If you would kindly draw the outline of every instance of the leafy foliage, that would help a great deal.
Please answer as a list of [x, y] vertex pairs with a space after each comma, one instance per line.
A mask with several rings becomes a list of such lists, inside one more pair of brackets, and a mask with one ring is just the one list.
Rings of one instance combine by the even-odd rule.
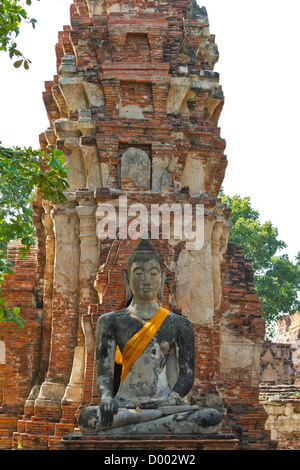
[[231, 197], [221, 192], [222, 202], [226, 204], [232, 211], [230, 219], [233, 223], [229, 238], [229, 242], [243, 247], [245, 257], [251, 259], [253, 263], [254, 277], [254, 285], [262, 303], [262, 312], [267, 324], [267, 333], [270, 338], [274, 335], [274, 323], [281, 318], [285, 314], [291, 314], [300, 309], [300, 302], [298, 298], [298, 293], [300, 290], [300, 251], [297, 256], [295, 262], [290, 261], [288, 255], [278, 253], [287, 246], [282, 240], [278, 239], [278, 229], [269, 221], [261, 223], [259, 219], [259, 212], [253, 209], [251, 205], [251, 200], [248, 196], [243, 198], [238, 195]]
[[[20, 147], [12, 148], [2, 147], [0, 141], [0, 321], [13, 322], [17, 323], [20, 327], [24, 327], [24, 320], [19, 315], [20, 311], [19, 307], [14, 307], [11, 311], [6, 305], [1, 293], [1, 284], [3, 283], [5, 274], [14, 274], [12, 267], [7, 261], [6, 251], [8, 243], [13, 240], [21, 239], [20, 257], [25, 258], [31, 247], [35, 244], [34, 237], [35, 233], [32, 218], [33, 213], [31, 204], [38, 187], [41, 192], [43, 198], [51, 202], [58, 200], [62, 202], [66, 199], [63, 192], [69, 185], [66, 180], [68, 169], [64, 168], [64, 162], [61, 151], [48, 148], [48, 154], [31, 148], [20, 149]], [[8, 53], [11, 59], [16, 58], [14, 65], [17, 69], [23, 64], [25, 70], [29, 68], [30, 60], [25, 58], [23, 54], [19, 49], [16, 40], [20, 33], [20, 27], [24, 22], [35, 28], [36, 20], [29, 18], [26, 7], [32, 5], [32, 0], [0, 0], [0, 52]]]
[[[21, 239], [20, 257], [24, 259], [31, 247], [35, 245], [31, 203], [38, 187], [41, 192], [43, 198], [53, 203], [57, 200], [64, 202], [66, 198], [63, 192], [69, 185], [66, 180], [68, 169], [64, 168], [64, 161], [60, 150], [48, 148], [48, 154], [31, 148], [24, 149], [16, 148], [12, 149], [0, 146], [0, 262], [0, 286], [3, 282], [5, 274], [14, 274], [6, 258], [6, 252], [7, 244], [12, 240]], [[24, 320], [18, 316], [20, 311], [17, 306], [11, 311], [5, 304], [0, 292], [0, 321], [15, 321], [19, 326], [23, 326]]]
[[[29, 69], [30, 60], [24, 57], [23, 53], [19, 49], [16, 40], [20, 32], [20, 27], [21, 23], [29, 23], [35, 29], [36, 20], [29, 18], [27, 12], [23, 6], [24, 1], [18, 0], [1, 0], [0, 5], [0, 51], [8, 52], [10, 58], [18, 58], [18, 60], [14, 62], [14, 66], [17, 68], [23, 64], [25, 69]], [[26, 0], [26, 5], [30, 6], [33, 0]]]

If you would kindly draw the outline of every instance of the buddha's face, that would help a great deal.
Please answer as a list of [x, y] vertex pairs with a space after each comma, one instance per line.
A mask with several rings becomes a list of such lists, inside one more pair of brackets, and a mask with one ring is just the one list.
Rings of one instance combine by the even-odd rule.
[[128, 278], [129, 286], [131, 290], [133, 296], [138, 300], [144, 301], [144, 302], [148, 301], [149, 302], [155, 299], [161, 287], [162, 281], [162, 273], [161, 268], [159, 262], [155, 259], [145, 260], [139, 259], [138, 261], [134, 261], [131, 265], [130, 270], [128, 274]]

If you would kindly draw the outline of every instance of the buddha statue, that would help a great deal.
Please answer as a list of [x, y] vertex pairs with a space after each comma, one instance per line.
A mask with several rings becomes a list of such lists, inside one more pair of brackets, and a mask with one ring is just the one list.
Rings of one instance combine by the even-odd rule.
[[[194, 378], [194, 333], [192, 324], [188, 319], [160, 307], [157, 301], [162, 300], [162, 293], [166, 275], [162, 259], [147, 239], [141, 239], [140, 243], [132, 252], [122, 273], [126, 288], [126, 295], [129, 306], [123, 309], [104, 314], [98, 319], [96, 335], [96, 352], [97, 384], [100, 397], [100, 405], [87, 407], [82, 410], [78, 420], [79, 429], [83, 435], [111, 435], [204, 434], [217, 434], [222, 426], [222, 416], [217, 410], [190, 405], [185, 398], [193, 386]], [[121, 383], [114, 397], [114, 376], [115, 362], [122, 364]]]

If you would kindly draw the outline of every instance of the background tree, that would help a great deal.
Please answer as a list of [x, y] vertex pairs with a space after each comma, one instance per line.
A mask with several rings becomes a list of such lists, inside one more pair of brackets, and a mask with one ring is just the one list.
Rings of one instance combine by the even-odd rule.
[[[5, 148], [0, 145], [0, 287], [3, 282], [5, 274], [13, 274], [11, 266], [7, 261], [6, 252], [8, 243], [13, 240], [20, 239], [22, 244], [20, 251], [21, 258], [25, 258], [31, 247], [35, 245], [35, 232], [32, 220], [32, 211], [31, 204], [37, 189], [41, 191], [43, 198], [53, 203], [57, 200], [64, 202], [66, 198], [63, 192], [69, 185], [66, 180], [68, 169], [64, 169], [64, 161], [60, 150], [49, 148], [47, 154], [39, 150], [12, 148]], [[0, 290], [0, 321], [13, 321], [22, 327], [25, 321], [19, 316], [20, 309], [16, 306], [12, 311], [6, 306]]]
[[269, 221], [261, 223], [259, 219], [259, 211], [252, 209], [250, 197], [242, 197], [238, 195], [231, 197], [221, 192], [222, 201], [232, 210], [230, 219], [233, 223], [229, 238], [229, 242], [243, 247], [245, 258], [251, 259], [253, 263], [255, 289], [259, 296], [262, 303], [262, 315], [266, 319], [267, 333], [268, 337], [273, 337], [275, 332], [275, 322], [281, 318], [285, 314], [291, 314], [300, 309], [300, 302], [298, 296], [300, 289], [300, 251], [294, 262], [289, 259], [288, 255], [278, 253], [286, 247], [286, 243], [278, 238], [278, 229]]
[[[35, 233], [32, 221], [32, 209], [31, 204], [38, 187], [44, 199], [54, 202], [58, 200], [62, 202], [66, 199], [63, 192], [69, 185], [66, 180], [68, 169], [64, 168], [64, 161], [60, 150], [48, 148], [48, 152], [44, 152], [30, 148], [21, 149], [20, 147], [8, 148], [2, 146], [0, 141], [0, 321], [14, 322], [23, 328], [24, 320], [19, 316], [20, 310], [17, 306], [12, 310], [6, 306], [1, 293], [1, 284], [3, 283], [5, 274], [13, 274], [12, 266], [7, 262], [6, 250], [9, 242], [17, 239], [21, 239], [20, 255], [23, 259], [35, 243], [34, 237]], [[0, 52], [9, 54], [9, 57], [19, 59], [13, 64], [17, 68], [23, 64], [25, 69], [29, 68], [30, 60], [25, 58], [17, 46], [16, 39], [19, 35], [21, 23], [27, 23], [35, 27], [36, 19], [30, 19], [24, 7], [32, 4], [31, 0], [0, 0]]]
[[23, 64], [25, 69], [28, 69], [31, 61], [25, 57], [19, 49], [16, 40], [20, 32], [20, 25], [23, 23], [28, 23], [35, 29], [36, 20], [29, 18], [28, 14], [25, 8], [25, 5], [30, 6], [33, 0], [1, 0], [0, 5], [0, 50], [8, 53], [10, 58], [18, 58], [18, 60], [14, 62], [14, 66], [17, 68]]

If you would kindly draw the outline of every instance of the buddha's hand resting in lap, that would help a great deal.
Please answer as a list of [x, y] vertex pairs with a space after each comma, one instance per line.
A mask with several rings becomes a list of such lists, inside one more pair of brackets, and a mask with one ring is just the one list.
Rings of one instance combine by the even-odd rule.
[[102, 426], [111, 426], [113, 421], [114, 413], [115, 415], [118, 411], [118, 406], [116, 402], [113, 398], [106, 398], [102, 399], [99, 406], [100, 410], [101, 418], [101, 422]]
[[171, 392], [167, 398], [155, 398], [144, 401], [138, 402], [140, 403], [135, 403], [131, 405], [127, 405], [126, 407], [130, 409], [155, 409], [164, 406], [171, 406], [186, 405], [186, 404], [176, 392]]

